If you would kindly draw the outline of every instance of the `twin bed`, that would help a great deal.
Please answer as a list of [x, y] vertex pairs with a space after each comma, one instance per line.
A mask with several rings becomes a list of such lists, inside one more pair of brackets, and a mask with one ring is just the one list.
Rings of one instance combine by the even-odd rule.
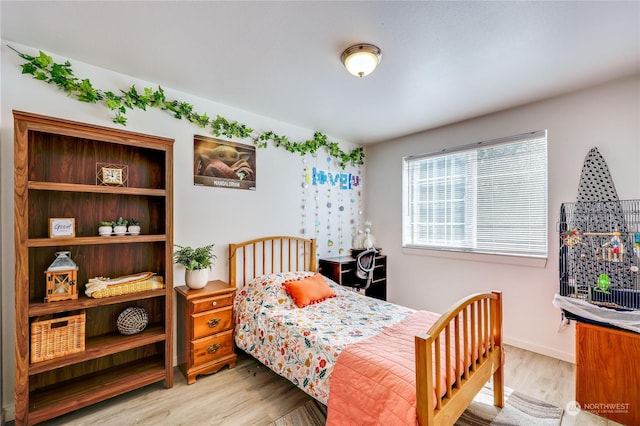
[[[230, 245], [229, 279], [237, 289], [235, 304], [235, 337], [236, 345], [328, 407], [327, 424], [395, 424], [452, 425], [489, 379], [493, 378], [494, 404], [503, 407], [502, 330], [501, 294], [497, 292], [472, 295], [458, 302], [443, 315], [419, 311], [360, 295], [316, 274], [316, 240], [285, 236], [272, 236]], [[283, 284], [313, 282], [323, 280], [322, 288], [332, 295], [300, 308]]]

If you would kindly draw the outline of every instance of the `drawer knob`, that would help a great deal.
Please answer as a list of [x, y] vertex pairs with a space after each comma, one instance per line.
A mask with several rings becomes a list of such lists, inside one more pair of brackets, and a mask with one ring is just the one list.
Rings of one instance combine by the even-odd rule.
[[216, 352], [220, 349], [221, 345], [220, 343], [216, 343], [207, 347], [207, 352], [210, 354], [212, 354]]
[[207, 323], [210, 328], [216, 327], [220, 322], [222, 320], [219, 318], [215, 318], [208, 320]]
[[217, 301], [213, 301], [212, 304], [212, 306], [217, 306]]

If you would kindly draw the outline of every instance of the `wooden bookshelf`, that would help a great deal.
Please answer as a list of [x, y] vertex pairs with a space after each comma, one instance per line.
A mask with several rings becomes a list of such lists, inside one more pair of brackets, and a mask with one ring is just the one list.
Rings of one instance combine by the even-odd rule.
[[[15, 325], [15, 382], [15, 424], [22, 425], [38, 423], [161, 380], [168, 389], [173, 385], [173, 351], [172, 342], [173, 304], [172, 259], [173, 239], [173, 140], [22, 112], [14, 111]], [[79, 311], [86, 314], [84, 329], [84, 350], [37, 362], [31, 362], [31, 324], [42, 318], [63, 318]], [[85, 295], [84, 286], [91, 277], [117, 277], [147, 271], [164, 277], [164, 289], [94, 299]], [[72, 260], [77, 264], [77, 299], [45, 302], [45, 272], [58, 251], [70, 251]], [[144, 307], [150, 322], [142, 333], [130, 336], [117, 332], [117, 316], [125, 309], [132, 306]], [[97, 230], [100, 221], [120, 218], [137, 218], [143, 227], [140, 235], [99, 237]], [[127, 165], [126, 185], [107, 186], [96, 176], [103, 164]], [[49, 218], [75, 218], [75, 236], [50, 238], [48, 231]]]

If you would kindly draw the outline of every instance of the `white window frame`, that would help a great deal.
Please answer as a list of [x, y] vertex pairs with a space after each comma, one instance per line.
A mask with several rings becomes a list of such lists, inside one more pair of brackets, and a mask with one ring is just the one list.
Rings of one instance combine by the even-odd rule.
[[[548, 255], [548, 188], [547, 131], [543, 130], [493, 140], [480, 142], [431, 153], [403, 158], [403, 225], [403, 249], [474, 253], [537, 259], [546, 259]], [[512, 152], [512, 160], [518, 167], [504, 168], [510, 174], [508, 180], [501, 176], [502, 170], [495, 161], [487, 161], [491, 179], [504, 186], [499, 191], [479, 189], [479, 183], [489, 175], [479, 175], [478, 154], [496, 154], [517, 146], [534, 148], [524, 155], [520, 150]], [[509, 191], [519, 195], [495, 200]], [[501, 233], [501, 229], [512, 229], [511, 233]], [[533, 178], [533, 184], [523, 180]], [[514, 215], [513, 210], [521, 213]]]

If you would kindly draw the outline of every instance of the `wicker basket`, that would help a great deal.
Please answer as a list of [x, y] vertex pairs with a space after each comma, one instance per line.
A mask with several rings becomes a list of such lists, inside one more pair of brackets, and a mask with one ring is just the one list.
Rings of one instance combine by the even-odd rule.
[[75, 353], [85, 351], [85, 327], [86, 315], [84, 311], [78, 314], [59, 318], [43, 320], [35, 320], [31, 325], [31, 362], [34, 363], [52, 359]]
[[148, 323], [148, 315], [144, 308], [140, 307], [128, 307], [118, 316], [117, 323], [117, 327], [120, 333], [126, 335], [133, 335], [142, 332], [146, 327]]

